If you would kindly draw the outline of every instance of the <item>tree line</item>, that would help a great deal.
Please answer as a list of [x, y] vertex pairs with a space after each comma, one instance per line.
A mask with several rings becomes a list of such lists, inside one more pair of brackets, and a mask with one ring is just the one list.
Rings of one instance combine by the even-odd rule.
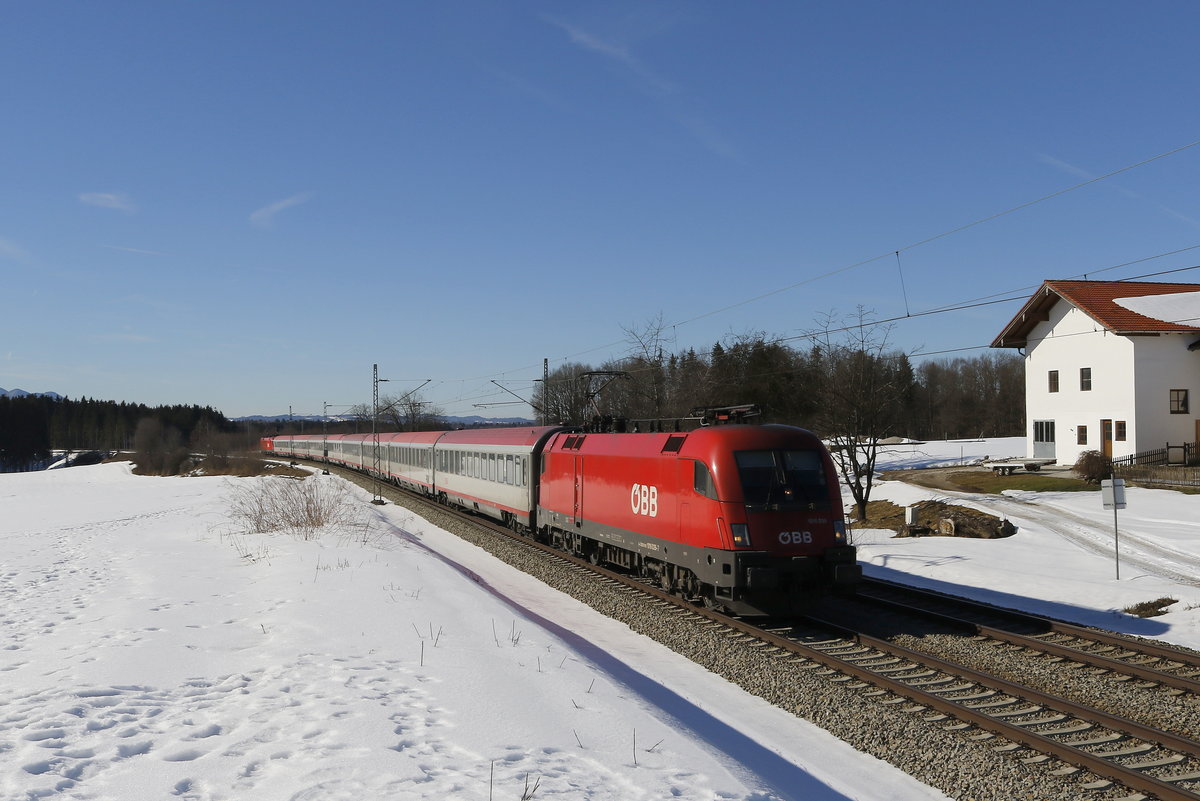
[[[703, 353], [691, 348], [670, 352], [662, 319], [626, 331], [627, 355], [596, 365], [573, 363], [561, 365], [538, 384], [531, 401], [541, 423], [580, 425], [595, 420], [627, 420], [626, 431], [695, 427], [697, 409], [751, 404], [762, 411], [756, 421], [785, 423], [810, 429], [825, 439], [863, 517], [870, 493], [879, 443], [886, 438], [943, 439], [1020, 436], [1024, 433], [1024, 361], [1014, 354], [990, 352], [974, 356], [926, 360], [914, 367], [909, 356], [889, 344], [889, 328], [873, 325], [867, 312], [862, 309], [846, 320], [826, 319], [805, 336], [783, 339], [760, 333], [730, 335]], [[258, 436], [304, 431], [289, 422], [233, 423], [209, 406], [163, 406], [29, 396], [0, 399], [0, 470], [27, 469], [55, 449], [136, 450], [150, 472], [169, 472], [193, 451], [220, 456], [253, 448]], [[378, 409], [360, 404], [347, 421], [321, 426], [330, 433], [435, 429], [445, 427], [440, 410], [414, 394], [382, 399]]]
[[826, 319], [810, 334], [792, 339], [770, 338], [761, 333], [728, 337], [703, 354], [692, 349], [671, 353], [664, 346], [665, 327], [658, 321], [625, 333], [631, 349], [626, 356], [595, 367], [576, 363], [561, 366], [539, 383], [532, 403], [545, 423], [592, 421], [601, 428], [610, 420], [628, 420], [626, 430], [664, 430], [694, 428], [705, 407], [752, 405], [761, 409], [760, 421], [791, 424], [810, 429], [827, 442], [835, 462], [854, 499], [859, 519], [865, 519], [880, 448], [887, 438], [944, 439], [1020, 436], [1024, 431], [1024, 368], [1022, 358], [1005, 352], [931, 360], [914, 367], [908, 355], [889, 345], [890, 329], [874, 325], [862, 308], [847, 320]]
[[[7, 471], [29, 469], [49, 459], [52, 450], [131, 450], [135, 448], [139, 426], [156, 428], [158, 436], [180, 445], [191, 445], [202, 442], [212, 447], [245, 447], [246, 435], [216, 409], [194, 405], [174, 405], [150, 407], [143, 404], [97, 400], [85, 398], [77, 400], [36, 395], [13, 398], [0, 397], [0, 470]], [[227, 437], [238, 441], [223, 442]], [[149, 440], [143, 435], [143, 445]]]
[[581, 423], [599, 416], [639, 421], [643, 431], [659, 420], [668, 425], [699, 408], [752, 403], [762, 409], [759, 421], [798, 425], [826, 437], [849, 426], [862, 435], [899, 436], [916, 439], [955, 439], [1022, 435], [1024, 431], [1024, 361], [1014, 354], [990, 352], [974, 356], [929, 360], [914, 366], [907, 355], [868, 340], [811, 342], [799, 349], [761, 334], [731, 336], [702, 354], [691, 348], [675, 353], [641, 352], [597, 365], [570, 363], [557, 368], [534, 390], [533, 405], [541, 420], [550, 423]]

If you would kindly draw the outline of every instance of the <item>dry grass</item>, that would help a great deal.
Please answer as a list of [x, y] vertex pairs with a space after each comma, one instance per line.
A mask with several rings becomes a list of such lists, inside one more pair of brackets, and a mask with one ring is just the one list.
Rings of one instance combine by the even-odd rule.
[[1158, 616], [1165, 614], [1169, 610], [1166, 608], [1178, 602], [1177, 599], [1166, 597], [1161, 597], [1153, 601], [1142, 602], [1125, 608], [1121, 610], [1128, 614], [1143, 618]]
[[335, 532], [344, 538], [365, 541], [370, 537], [370, 516], [348, 487], [340, 481], [318, 476], [311, 476], [301, 480], [274, 476], [262, 481], [234, 485], [230, 493], [230, 510], [235, 523], [248, 533], [282, 533], [306, 540], [318, 539], [325, 532]]
[[202, 459], [189, 471], [188, 475], [249, 477], [270, 475], [294, 477], [304, 477], [309, 473], [279, 462], [269, 462], [257, 456], [210, 456]]

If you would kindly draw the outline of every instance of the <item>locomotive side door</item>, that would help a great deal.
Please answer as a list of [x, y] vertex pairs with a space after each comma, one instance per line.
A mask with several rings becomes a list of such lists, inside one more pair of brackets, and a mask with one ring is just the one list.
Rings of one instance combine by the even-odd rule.
[[690, 513], [691, 504], [689, 500], [693, 494], [689, 489], [692, 485], [694, 464], [691, 460], [683, 459], [677, 459], [677, 473], [676, 486], [678, 490], [678, 541], [685, 543], [689, 541], [688, 532], [691, 524]]
[[719, 513], [714, 517], [714, 505], [697, 485], [697, 474], [708, 475], [703, 465], [692, 459], [681, 458], [677, 461], [678, 521], [679, 542], [694, 546], [728, 549], [732, 548], [724, 522]]
[[576, 454], [573, 458], [573, 510], [572, 514], [576, 527], [582, 527], [583, 497], [583, 457]]

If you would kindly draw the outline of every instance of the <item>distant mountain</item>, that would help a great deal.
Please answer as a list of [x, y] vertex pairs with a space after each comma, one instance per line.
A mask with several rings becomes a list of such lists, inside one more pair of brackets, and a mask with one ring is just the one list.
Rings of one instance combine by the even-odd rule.
[[48, 397], [57, 400], [61, 400], [62, 396], [54, 392], [37, 392], [33, 393], [17, 388], [10, 390], [6, 390], [0, 387], [0, 397], [15, 398], [26, 397], [31, 395]]
[[474, 427], [483, 426], [511, 426], [515, 427], [536, 425], [535, 421], [529, 419], [516, 417], [500, 418], [487, 418], [477, 415], [463, 417], [453, 416], [442, 417], [442, 419], [452, 426]]

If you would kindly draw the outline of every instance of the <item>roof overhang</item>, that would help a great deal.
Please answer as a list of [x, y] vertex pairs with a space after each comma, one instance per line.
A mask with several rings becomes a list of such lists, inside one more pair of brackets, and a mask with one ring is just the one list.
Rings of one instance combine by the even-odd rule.
[[[1128, 301], [1171, 296], [1189, 292], [1193, 297], [1200, 292], [1200, 285], [1190, 284], [1126, 281], [1122, 282], [1058, 280], [1045, 281], [992, 343], [992, 347], [1007, 347], [1026, 348], [1032, 331], [1037, 324], [1048, 320], [1052, 309], [1061, 300], [1087, 315], [1100, 329], [1121, 336], [1156, 336], [1166, 333], [1186, 333], [1200, 331], [1200, 326], [1193, 324], [1198, 318], [1192, 315], [1184, 319], [1171, 319], [1160, 316], [1149, 316], [1134, 310], [1138, 306]], [[1185, 301], [1185, 308], [1196, 301]]]
[[993, 341], [990, 347], [997, 348], [1026, 348], [1028, 341], [1028, 335], [1037, 324], [1049, 320], [1050, 312], [1053, 307], [1062, 297], [1044, 282]]

